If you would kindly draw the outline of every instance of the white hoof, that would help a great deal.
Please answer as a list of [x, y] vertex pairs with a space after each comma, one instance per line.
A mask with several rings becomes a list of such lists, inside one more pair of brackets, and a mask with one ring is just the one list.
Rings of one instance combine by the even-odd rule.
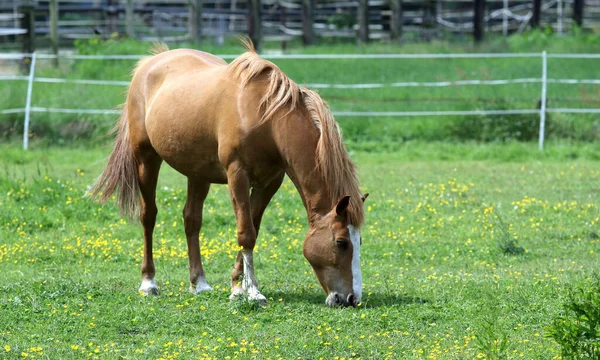
[[229, 297], [230, 300], [233, 301], [237, 299], [239, 297], [245, 295], [245, 291], [241, 288], [238, 288], [234, 289]]
[[248, 299], [251, 301], [255, 301], [259, 303], [259, 305], [264, 306], [268, 305], [267, 304], [267, 300], [265, 296], [258, 292], [250, 291], [248, 295]]
[[139, 289], [139, 292], [144, 295], [149, 296], [154, 296], [158, 295], [158, 288], [154, 280], [144, 279]]
[[194, 294], [198, 294], [202, 292], [208, 291], [212, 291], [214, 289], [206, 282], [205, 278], [201, 277], [203, 278], [198, 279], [196, 285], [191, 285], [190, 287], [190, 291]]

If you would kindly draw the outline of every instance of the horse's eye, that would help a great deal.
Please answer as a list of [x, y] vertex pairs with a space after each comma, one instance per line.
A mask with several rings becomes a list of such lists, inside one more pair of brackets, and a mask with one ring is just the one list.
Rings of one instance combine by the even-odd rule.
[[341, 249], [344, 250], [346, 250], [348, 247], [349, 241], [345, 239], [336, 239], [336, 246]]

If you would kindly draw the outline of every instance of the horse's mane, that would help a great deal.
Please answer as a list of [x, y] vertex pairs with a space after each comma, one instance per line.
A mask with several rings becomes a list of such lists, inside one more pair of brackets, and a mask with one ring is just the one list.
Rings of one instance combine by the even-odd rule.
[[154, 55], [156, 55], [170, 50], [167, 44], [163, 42], [154, 42], [151, 47], [150, 50], [150, 52]]
[[262, 112], [261, 123], [265, 122], [271, 118], [279, 110], [288, 105], [291, 112], [297, 107], [301, 96], [301, 91], [297, 84], [287, 77], [275, 64], [260, 57], [256, 52], [253, 43], [247, 39], [242, 39], [242, 42], [248, 51], [241, 55], [229, 64], [229, 68], [234, 78], [238, 78], [242, 87], [244, 87], [252, 80], [262, 73], [268, 72], [269, 80], [267, 89], [259, 104], [259, 108]]
[[317, 93], [305, 88], [301, 88], [273, 63], [262, 58], [256, 53], [254, 46], [250, 40], [241, 40], [248, 51], [237, 58], [228, 65], [230, 71], [233, 77], [238, 78], [242, 88], [262, 73], [268, 74], [268, 87], [260, 101], [259, 108], [262, 112], [260, 123], [263, 123], [273, 118], [276, 113], [286, 107], [291, 111], [303, 107], [307, 110], [313, 123], [320, 133], [316, 151], [317, 168], [328, 186], [330, 198], [336, 202], [346, 195], [350, 195], [349, 218], [350, 223], [359, 227], [364, 223], [363, 204], [355, 165], [350, 159], [344, 146], [341, 131], [326, 103]]

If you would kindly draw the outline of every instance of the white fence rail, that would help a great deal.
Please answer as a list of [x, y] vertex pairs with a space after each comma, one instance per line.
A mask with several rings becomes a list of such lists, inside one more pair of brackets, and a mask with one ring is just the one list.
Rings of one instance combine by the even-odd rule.
[[[539, 149], [543, 150], [545, 131], [545, 113], [561, 113], [600, 114], [600, 108], [546, 108], [547, 83], [570, 84], [600, 84], [600, 79], [561, 79], [547, 78], [547, 59], [600, 59], [600, 54], [548, 54], [544, 51], [540, 53], [469, 53], [447, 54], [309, 54], [287, 55], [264, 55], [268, 59], [296, 59], [300, 60], [335, 59], [456, 59], [474, 58], [479, 59], [504, 58], [540, 58], [542, 71], [540, 78], [525, 78], [490, 80], [471, 80], [428, 82], [361, 83], [349, 84], [325, 84], [321, 83], [305, 84], [311, 88], [358, 89], [373, 89], [389, 87], [438, 87], [483, 85], [492, 86], [511, 84], [536, 83], [541, 84], [540, 109], [482, 110], [448, 111], [333, 111], [336, 117], [406, 117], [429, 116], [479, 116], [536, 114], [540, 115], [539, 140]], [[31, 59], [29, 76], [0, 75], [0, 81], [28, 81], [27, 96], [24, 108], [8, 109], [0, 109], [0, 115], [5, 114], [25, 113], [23, 141], [24, 150], [28, 148], [28, 138], [30, 113], [55, 113], [111, 115], [120, 114], [120, 110], [110, 109], [79, 109], [36, 107], [31, 105], [31, 99], [34, 83], [66, 83], [108, 86], [127, 86], [130, 82], [86, 79], [71, 79], [40, 77], [35, 77], [36, 59], [54, 59], [57, 55], [43, 54], [9, 53], [11, 54], [0, 54], [0, 59], [12, 60]], [[82, 60], [140, 60], [142, 55], [60, 55], [61, 59]], [[224, 59], [234, 59], [237, 55], [219, 55]]]

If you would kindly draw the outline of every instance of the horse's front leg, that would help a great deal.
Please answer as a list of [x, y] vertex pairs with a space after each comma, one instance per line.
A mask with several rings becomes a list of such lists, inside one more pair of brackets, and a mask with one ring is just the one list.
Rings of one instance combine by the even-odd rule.
[[[266, 208], [270, 201], [281, 185], [285, 174], [282, 172], [278, 175], [264, 188], [253, 188], [251, 193], [250, 200], [252, 220], [257, 237], [258, 237], [262, 217]], [[243, 284], [239, 281], [243, 278], [244, 272], [244, 260], [243, 251], [240, 251], [237, 256], [231, 275], [233, 292], [231, 298], [233, 298], [238, 294], [244, 294]]]
[[262, 304], [266, 304], [266, 299], [260, 292], [258, 288], [258, 283], [254, 272], [253, 251], [256, 241], [257, 233], [252, 220], [252, 216], [250, 198], [250, 186], [247, 173], [239, 161], [234, 161], [227, 167], [227, 174], [230, 193], [236, 219], [238, 244], [243, 248], [238, 256], [234, 270], [238, 269], [239, 273], [243, 273], [243, 276], [240, 287], [239, 281], [232, 282], [232, 293], [230, 298], [233, 299], [237, 296], [246, 293], [250, 300], [255, 300]]

